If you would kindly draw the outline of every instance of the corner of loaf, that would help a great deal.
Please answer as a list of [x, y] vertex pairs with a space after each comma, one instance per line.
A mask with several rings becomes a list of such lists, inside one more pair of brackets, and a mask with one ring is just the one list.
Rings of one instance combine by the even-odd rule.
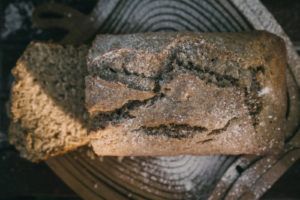
[[62, 46], [57, 44], [33, 42], [28, 46], [12, 71], [15, 78], [11, 92], [11, 106], [10, 111], [11, 121], [9, 135], [9, 141], [20, 151], [21, 156], [33, 161], [37, 161], [46, 159], [55, 155], [62, 154], [85, 144], [88, 142], [87, 138], [86, 119], [87, 115], [83, 105], [84, 93], [84, 83], [83, 78], [86, 71], [85, 59], [87, 51], [87, 46], [76, 47], [70, 46]]

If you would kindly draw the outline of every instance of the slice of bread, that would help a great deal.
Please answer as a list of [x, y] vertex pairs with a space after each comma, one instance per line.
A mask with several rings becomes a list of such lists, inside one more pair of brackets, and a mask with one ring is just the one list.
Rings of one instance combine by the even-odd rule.
[[84, 107], [84, 76], [86, 72], [86, 62], [87, 46], [82, 46], [77, 48], [70, 46], [64, 46], [48, 43], [38, 43], [32, 42], [18, 61], [12, 72], [15, 78], [11, 93], [11, 120], [9, 138], [11, 143], [20, 151], [22, 156], [30, 160], [35, 161], [46, 159], [52, 156], [64, 153], [87, 143], [87, 113]]

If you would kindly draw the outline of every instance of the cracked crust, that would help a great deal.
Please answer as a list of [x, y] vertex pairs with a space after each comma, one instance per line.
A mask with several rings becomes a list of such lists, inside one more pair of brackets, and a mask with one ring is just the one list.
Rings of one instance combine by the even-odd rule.
[[87, 87], [85, 91], [86, 91], [86, 102], [87, 102], [86, 106], [91, 114], [101, 112], [108, 112], [113, 111], [121, 107], [125, 104], [130, 100], [142, 101], [146, 99], [152, 98], [155, 94], [152, 92], [142, 91], [129, 88], [125, 85], [121, 83], [118, 83], [106, 81], [97, 77], [88, 76], [86, 79], [86, 83]]
[[[93, 116], [97, 116], [92, 120], [91, 133], [101, 137], [91, 142], [95, 152], [99, 155], [167, 155], [190, 154], [255, 154], [274, 153], [281, 150], [283, 143], [283, 126], [286, 107], [285, 69], [286, 63], [284, 42], [278, 37], [263, 31], [246, 33], [154, 33], [123, 35], [101, 35], [96, 38], [87, 58], [89, 75], [86, 84], [86, 105], [90, 104], [92, 99], [97, 99], [97, 103], [103, 105], [115, 102], [115, 109], [109, 109], [109, 113], [87, 108]], [[148, 98], [138, 99], [133, 95], [117, 95], [118, 100], [108, 94], [105, 98], [91, 94], [89, 87], [100, 79], [116, 84], [128, 85], [126, 89], [121, 89], [120, 94], [131, 88], [137, 91], [151, 93]], [[124, 102], [117, 106], [119, 101]], [[108, 92], [114, 91], [107, 88]]]

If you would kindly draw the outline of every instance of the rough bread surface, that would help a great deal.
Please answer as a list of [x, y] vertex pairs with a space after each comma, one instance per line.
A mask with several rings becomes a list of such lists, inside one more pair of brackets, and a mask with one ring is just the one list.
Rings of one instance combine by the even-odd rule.
[[20, 151], [22, 156], [33, 161], [43, 160], [55, 155], [64, 153], [87, 143], [87, 134], [86, 123], [87, 114], [84, 105], [84, 76], [86, 72], [86, 61], [87, 47], [83, 46], [77, 48], [69, 46], [63, 47], [63, 46], [47, 43], [31, 43], [17, 62], [16, 66], [12, 72], [15, 78], [12, 89], [11, 102], [11, 109], [10, 142]]
[[283, 146], [283, 135], [286, 107], [286, 86], [285, 79], [286, 55], [284, 43], [279, 37], [262, 31], [247, 33], [151, 33], [124, 35], [99, 35], [95, 40], [89, 52], [87, 61], [88, 67], [88, 75], [86, 79], [86, 106], [92, 118], [90, 125], [90, 134], [98, 136], [90, 142], [97, 155], [161, 155], [200, 154], [261, 154], [278, 152]]

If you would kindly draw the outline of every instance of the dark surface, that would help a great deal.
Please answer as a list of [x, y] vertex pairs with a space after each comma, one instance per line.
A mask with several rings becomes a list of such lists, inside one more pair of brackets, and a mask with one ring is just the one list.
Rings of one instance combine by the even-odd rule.
[[269, 10], [274, 16], [278, 22], [283, 28], [286, 32], [293, 42], [300, 42], [300, 2], [296, 0], [286, 0], [282, 1], [278, 0], [262, 0], [263, 3]]
[[1, 176], [0, 183], [1, 190], [0, 191], [0, 199], [7, 199], [8, 197], [11, 199], [26, 199], [34, 196], [38, 199], [46, 199], [43, 197], [63, 197], [63, 199], [77, 199], [76, 195], [60, 180], [55, 175], [47, 166], [45, 163], [33, 164], [25, 160], [19, 158], [18, 154], [14, 150], [10, 149], [0, 151], [0, 172]]
[[[11, 147], [7, 145], [5, 133], [7, 132], [8, 122], [7, 118], [1, 114], [0, 123], [0, 199], [54, 199], [79, 199], [44, 163], [34, 164], [19, 158], [17, 152]], [[10, 70], [14, 66], [17, 59], [31, 40], [58, 40], [63, 36], [64, 32], [57, 30], [42, 30], [32, 27], [30, 18], [32, 9], [37, 5], [47, 1], [30, 0], [32, 1], [18, 0], [9, 1], [5, 0], [0, 2], [0, 25], [1, 29], [0, 36], [0, 113], [4, 113], [6, 108], [5, 103], [8, 99], [9, 95], [8, 83], [12, 81]], [[300, 38], [300, 11], [300, 1], [292, 0], [283, 1], [277, 0], [263, 0], [263, 2], [271, 11], [295, 44], [299, 44]], [[300, 192], [299, 188], [300, 182], [300, 162], [297, 162], [264, 196], [265, 199], [284, 199], [291, 198], [296, 199], [300, 197]], [[93, 7], [96, 1], [92, 0], [86, 1], [82, 0], [64, 0], [63, 2], [87, 14]], [[9, 27], [5, 26], [13, 23], [4, 23], [9, 19], [15, 22], [20, 22], [20, 26]]]

